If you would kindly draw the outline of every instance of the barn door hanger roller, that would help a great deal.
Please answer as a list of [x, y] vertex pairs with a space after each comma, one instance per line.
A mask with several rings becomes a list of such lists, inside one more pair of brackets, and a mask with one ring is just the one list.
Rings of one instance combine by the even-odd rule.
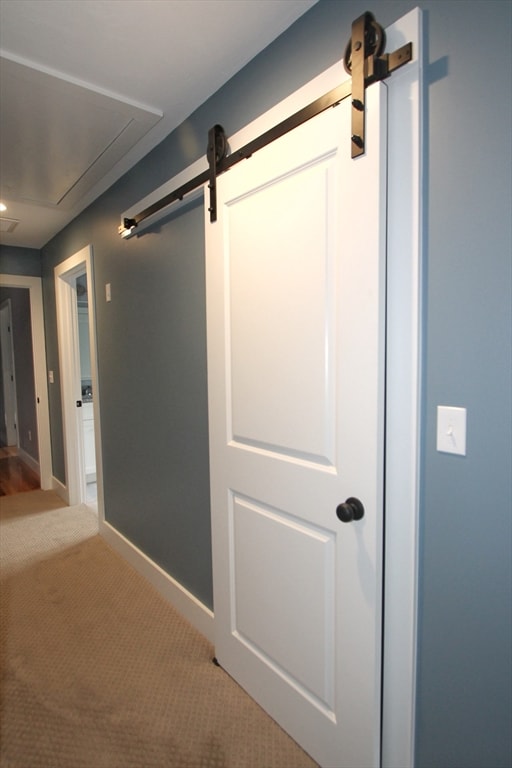
[[344, 67], [352, 77], [231, 154], [228, 154], [228, 140], [221, 125], [215, 125], [209, 130], [207, 150], [208, 169], [133, 217], [124, 219], [118, 231], [125, 238], [140, 222], [176, 201], [182, 200], [190, 191], [208, 183], [210, 221], [215, 222], [217, 217], [216, 184], [217, 176], [225, 172], [242, 160], [249, 158], [260, 149], [329, 108], [335, 106], [349, 96], [352, 102], [351, 157], [355, 158], [365, 153], [365, 92], [367, 87], [377, 81], [387, 78], [392, 72], [412, 60], [412, 43], [408, 43], [390, 54], [383, 53], [385, 46], [385, 32], [370, 12], [366, 12], [353, 22], [351, 37], [345, 48]]
[[351, 38], [347, 44], [343, 60], [346, 71], [352, 76], [352, 92], [351, 153], [352, 159], [361, 155], [365, 152], [365, 88], [375, 82], [386, 78], [396, 69], [412, 59], [412, 44], [408, 43], [391, 54], [383, 54], [386, 42], [384, 29], [375, 20], [374, 16], [369, 12], [365, 12], [353, 22]]
[[260, 149], [330, 107], [335, 106], [351, 95], [352, 105], [351, 144], [351, 157], [356, 158], [365, 153], [365, 96], [366, 88], [373, 83], [388, 77], [397, 69], [412, 60], [412, 43], [408, 43], [390, 54], [384, 54], [386, 40], [384, 29], [376, 21], [372, 13], [366, 12], [353, 22], [351, 37], [346, 46], [343, 60], [346, 71], [352, 79], [343, 83], [298, 112], [292, 115], [231, 155], [226, 157], [228, 142], [221, 125], [216, 125], [209, 131], [207, 156], [209, 161], [210, 221], [216, 221], [216, 177], [243, 159], [247, 159]]

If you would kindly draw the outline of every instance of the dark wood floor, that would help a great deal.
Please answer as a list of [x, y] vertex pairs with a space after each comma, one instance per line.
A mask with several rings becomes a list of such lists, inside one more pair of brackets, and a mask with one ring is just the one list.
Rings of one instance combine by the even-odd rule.
[[16, 455], [16, 449], [0, 447], [0, 496], [10, 495], [22, 492], [34, 490], [40, 488], [40, 483], [38, 475]]

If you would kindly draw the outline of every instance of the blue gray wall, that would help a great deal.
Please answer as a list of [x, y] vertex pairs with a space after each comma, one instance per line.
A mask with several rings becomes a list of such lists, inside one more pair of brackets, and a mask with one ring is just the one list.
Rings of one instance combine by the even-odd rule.
[[[511, 272], [510, 61], [511, 5], [507, 2], [426, 1], [418, 3], [425, 11], [427, 55], [424, 298], [420, 563], [416, 759], [418, 768], [498, 768], [510, 765], [511, 671]], [[415, 2], [329, 1], [317, 5], [239, 73], [148, 156], [42, 250], [48, 365], [58, 372], [53, 266], [91, 242], [94, 253], [106, 519], [206, 604], [212, 606], [209, 512], [203, 237], [202, 210], [194, 206], [159, 223], [156, 231], [122, 242], [116, 233], [120, 213], [204, 153], [208, 127], [220, 121], [229, 135], [341, 57], [353, 18], [370, 9], [385, 26], [415, 6]], [[435, 452], [435, 421], [437, 404], [463, 406], [468, 410], [468, 450], [465, 458]], [[54, 472], [64, 480], [59, 394], [57, 385], [50, 391]], [[112, 303], [104, 302], [104, 283], [112, 283]]]
[[24, 276], [41, 277], [41, 255], [39, 250], [31, 248], [26, 248], [16, 247], [0, 244], [0, 274], [19, 275]]
[[[418, 718], [417, 763], [422, 766], [504, 766], [511, 763], [511, 551], [512, 538], [511, 443], [511, 261], [511, 4], [506, 2], [432, 3], [427, 6], [429, 69], [427, 255], [425, 267], [424, 444], [422, 492]], [[435, 452], [435, 408], [439, 404], [467, 407], [467, 457], [458, 457]]]

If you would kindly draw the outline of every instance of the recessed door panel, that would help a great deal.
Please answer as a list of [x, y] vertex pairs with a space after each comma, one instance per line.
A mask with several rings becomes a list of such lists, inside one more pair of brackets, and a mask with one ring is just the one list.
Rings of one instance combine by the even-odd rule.
[[[233, 495], [231, 508], [232, 520], [232, 631], [270, 668], [283, 677], [306, 698], [332, 713], [333, 707], [334, 651], [334, 538], [331, 532], [322, 530], [288, 514], [251, 499]], [[304, 633], [303, 628], [304, 616], [316, 627], [315, 633]]]
[[[233, 439], [251, 445], [261, 445], [273, 451], [306, 457], [324, 464], [332, 464], [334, 460], [334, 372], [332, 351], [335, 340], [333, 297], [335, 281], [333, 243], [329, 235], [329, 206], [335, 191], [334, 158], [328, 156], [298, 169], [283, 179], [279, 178], [230, 203], [227, 213], [229, 220], [229, 357], [231, 384], [231, 401], [228, 405]], [[292, 241], [289, 236], [290, 231], [295, 233]]]

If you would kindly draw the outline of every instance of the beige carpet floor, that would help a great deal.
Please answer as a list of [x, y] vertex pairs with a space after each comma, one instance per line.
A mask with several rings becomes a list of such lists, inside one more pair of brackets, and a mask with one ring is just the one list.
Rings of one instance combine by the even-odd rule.
[[64, 507], [54, 492], [34, 491], [0, 499], [0, 554], [1, 558], [0, 607], [0, 768], [274, 768], [312, 768], [316, 764], [254, 703], [226, 673], [212, 663], [213, 648], [136, 572], [99, 538], [97, 519], [88, 507]]

